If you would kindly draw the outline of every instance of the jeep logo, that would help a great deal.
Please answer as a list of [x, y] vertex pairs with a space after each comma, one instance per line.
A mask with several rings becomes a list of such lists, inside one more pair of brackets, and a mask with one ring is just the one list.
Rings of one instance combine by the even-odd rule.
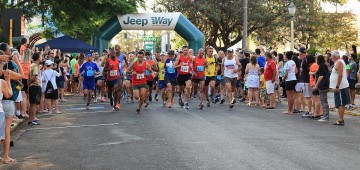
[[127, 21], [123, 21], [123, 23], [127, 25], [127, 24], [136, 25], [134, 24], [144, 26], [148, 24], [148, 20], [146, 19], [130, 19], [130, 17], [127, 17]]

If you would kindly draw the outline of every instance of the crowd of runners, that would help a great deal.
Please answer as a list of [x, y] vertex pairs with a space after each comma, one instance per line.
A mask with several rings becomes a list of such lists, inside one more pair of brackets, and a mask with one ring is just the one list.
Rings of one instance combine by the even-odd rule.
[[[250, 106], [257, 106], [266, 109], [274, 109], [285, 97], [288, 103], [288, 109], [282, 113], [291, 115], [295, 113], [301, 113], [304, 118], [316, 119], [320, 122], [329, 122], [329, 109], [337, 108], [340, 118], [332, 125], [344, 125], [344, 111], [353, 109], [355, 104], [355, 92], [360, 80], [360, 74], [356, 60], [356, 48], [341, 57], [338, 51], [328, 51], [324, 54], [308, 55], [304, 47], [299, 48], [297, 53], [290, 51], [279, 53], [259, 47], [253, 52], [247, 49], [236, 49], [229, 48], [225, 51], [219, 51], [215, 54], [214, 48], [210, 46], [205, 49], [199, 49], [195, 52], [187, 46], [183, 46], [179, 51], [170, 50], [166, 52], [152, 54], [148, 51], [142, 50], [131, 52], [122, 52], [119, 44], [111, 49], [102, 51], [102, 56], [97, 52], [68, 54], [51, 48], [47, 46], [43, 49], [28, 49], [27, 39], [22, 39], [22, 45], [17, 48], [11, 48], [5, 43], [0, 43], [0, 74], [1, 78], [0, 89], [0, 136], [4, 145], [4, 163], [9, 163], [17, 161], [9, 157], [10, 137], [10, 128], [13, 122], [27, 117], [29, 125], [40, 125], [40, 120], [36, 117], [36, 113], [60, 113], [58, 102], [66, 101], [65, 97], [70, 93], [75, 96], [83, 96], [86, 103], [86, 109], [90, 109], [91, 102], [107, 102], [116, 111], [121, 111], [121, 101], [129, 103], [138, 103], [135, 109], [140, 115], [142, 107], [149, 107], [151, 102], [160, 100], [163, 106], [170, 109], [174, 107], [174, 97], [180, 107], [189, 110], [197, 109], [201, 110], [218, 105], [227, 105], [231, 110], [237, 101], [246, 103]], [[328, 89], [333, 89], [335, 105], [329, 106], [327, 97]]]

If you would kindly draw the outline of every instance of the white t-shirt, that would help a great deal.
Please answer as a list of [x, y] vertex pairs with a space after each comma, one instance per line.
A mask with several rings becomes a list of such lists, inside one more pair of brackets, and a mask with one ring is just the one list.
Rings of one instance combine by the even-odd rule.
[[296, 65], [294, 61], [292, 60], [290, 60], [285, 64], [284, 69], [287, 70], [288, 70], [288, 75], [286, 79], [286, 81], [291, 81], [296, 80]]
[[45, 92], [48, 81], [51, 81], [52, 85], [53, 85], [54, 89], [57, 89], [56, 81], [56, 77], [60, 77], [60, 74], [58, 72], [51, 69], [46, 69], [46, 70], [42, 72], [43, 83], [42, 84], [42, 92]]

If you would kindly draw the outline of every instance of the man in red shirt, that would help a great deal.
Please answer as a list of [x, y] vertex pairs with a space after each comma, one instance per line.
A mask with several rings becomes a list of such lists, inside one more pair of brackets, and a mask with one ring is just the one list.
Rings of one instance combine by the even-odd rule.
[[274, 109], [275, 107], [275, 93], [274, 93], [276, 77], [276, 72], [277, 70], [275, 62], [272, 58], [272, 54], [268, 53], [266, 55], [266, 62], [267, 60], [265, 67], [264, 76], [266, 83], [266, 88], [267, 92], [269, 95], [270, 102], [270, 106], [266, 107], [266, 109]]

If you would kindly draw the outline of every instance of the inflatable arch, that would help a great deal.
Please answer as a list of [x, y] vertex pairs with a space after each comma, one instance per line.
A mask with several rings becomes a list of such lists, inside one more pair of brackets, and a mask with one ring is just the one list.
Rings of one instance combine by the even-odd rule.
[[188, 42], [189, 48], [194, 49], [194, 52], [197, 53], [197, 49], [204, 48], [204, 34], [194, 25], [181, 13], [140, 13], [138, 14], [131, 14], [115, 16], [109, 19], [105, 24], [100, 27], [99, 32], [93, 36], [93, 46], [97, 48], [101, 53], [104, 49], [108, 49], [108, 44], [111, 39], [122, 30], [174, 30]]

